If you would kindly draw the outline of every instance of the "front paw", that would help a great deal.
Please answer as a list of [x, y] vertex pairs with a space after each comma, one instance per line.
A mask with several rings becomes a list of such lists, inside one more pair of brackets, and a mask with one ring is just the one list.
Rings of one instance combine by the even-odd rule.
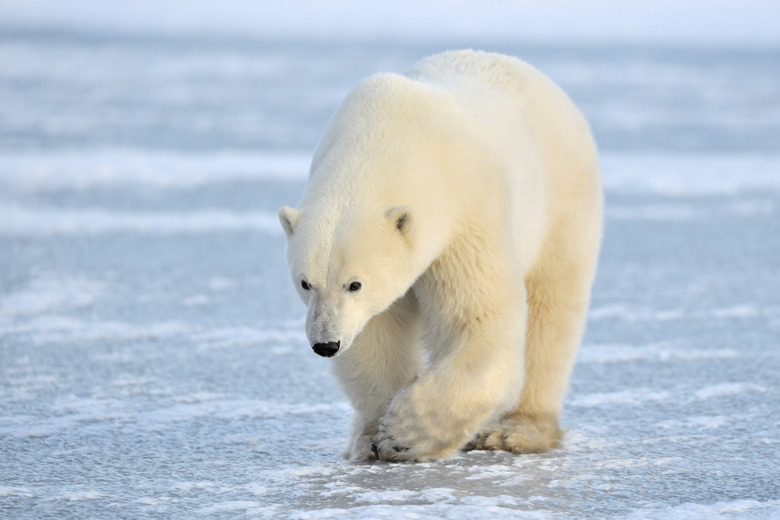
[[417, 450], [413, 450], [411, 446], [399, 443], [395, 436], [388, 433], [387, 426], [383, 423], [380, 429], [380, 434], [371, 441], [370, 449], [375, 460], [391, 462], [415, 462], [419, 460], [416, 454]]
[[357, 462], [366, 462], [378, 460], [375, 455], [374, 440], [371, 435], [362, 435], [350, 442], [348, 449], [342, 454], [345, 459]]
[[462, 414], [454, 414], [447, 403], [443, 403], [429, 397], [436, 394], [417, 383], [396, 395], [379, 425], [377, 434], [373, 437], [372, 452], [376, 460], [396, 462], [427, 462], [447, 456], [468, 441], [476, 429], [472, 419]]
[[379, 428], [379, 433], [373, 439], [371, 449], [376, 460], [392, 462], [422, 462], [434, 460], [440, 458], [446, 454], [446, 446], [439, 433], [426, 426], [426, 417], [418, 415], [409, 407], [402, 411], [397, 406], [391, 408], [381, 422]]

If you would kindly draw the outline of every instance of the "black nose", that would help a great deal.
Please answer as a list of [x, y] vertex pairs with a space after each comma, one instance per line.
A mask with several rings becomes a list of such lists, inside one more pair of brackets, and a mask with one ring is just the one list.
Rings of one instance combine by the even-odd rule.
[[331, 357], [335, 355], [338, 351], [340, 346], [340, 342], [328, 342], [326, 343], [317, 343], [312, 346], [315, 353], [321, 356], [326, 357]]

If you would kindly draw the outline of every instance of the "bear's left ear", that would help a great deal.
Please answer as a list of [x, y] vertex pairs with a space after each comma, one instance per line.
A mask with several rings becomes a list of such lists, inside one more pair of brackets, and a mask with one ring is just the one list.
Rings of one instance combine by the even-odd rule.
[[397, 231], [401, 233], [407, 240], [411, 240], [414, 229], [414, 225], [413, 212], [409, 206], [400, 206], [389, 209], [386, 213], [386, 217], [390, 221]]
[[298, 221], [300, 216], [300, 211], [290, 207], [285, 206], [280, 209], [279, 214], [280, 223], [284, 229], [287, 236], [291, 236]]

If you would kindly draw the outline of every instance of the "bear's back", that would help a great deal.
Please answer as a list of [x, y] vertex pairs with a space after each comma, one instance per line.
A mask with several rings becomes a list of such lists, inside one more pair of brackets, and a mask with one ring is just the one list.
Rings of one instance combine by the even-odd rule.
[[531, 90], [557, 88], [547, 77], [526, 62], [516, 58], [500, 54], [469, 50], [446, 51], [423, 59], [413, 65], [405, 74], [408, 78], [433, 85], [457, 93], [461, 92], [472, 94], [475, 89], [491, 88], [519, 99], [525, 94], [529, 96]]
[[[447, 91], [465, 108], [475, 114], [483, 111], [506, 114], [513, 112], [525, 123], [531, 123], [529, 131], [537, 136], [537, 143], [541, 145], [550, 139], [573, 138], [586, 146], [592, 146], [588, 124], [567, 94], [553, 81], [533, 66], [517, 58], [496, 53], [468, 50], [446, 51], [423, 59], [412, 66], [405, 74], [409, 79]], [[583, 133], [587, 142], [582, 142]], [[561, 132], [570, 134], [564, 137]]]

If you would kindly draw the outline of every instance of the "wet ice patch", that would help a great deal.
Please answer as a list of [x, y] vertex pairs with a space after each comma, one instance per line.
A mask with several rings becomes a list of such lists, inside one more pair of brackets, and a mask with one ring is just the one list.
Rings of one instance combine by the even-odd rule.
[[746, 200], [734, 202], [728, 205], [729, 212], [736, 215], [747, 216], [759, 215], [763, 216], [772, 215], [777, 212], [777, 206], [773, 202], [766, 200]]
[[477, 518], [505, 518], [531, 520], [544, 520], [557, 517], [550, 511], [540, 510], [528, 511], [500, 505], [495, 503], [478, 505], [445, 503], [441, 504], [409, 505], [383, 504], [342, 508], [326, 508], [300, 511], [289, 515], [288, 518], [296, 520], [323, 520], [327, 519], [348, 520], [380, 519], [395, 520], [439, 520], [443, 519], [454, 520], [469, 520]]
[[767, 388], [753, 383], [725, 383], [706, 387], [694, 393], [694, 398], [701, 400], [731, 396], [747, 393], [755, 393], [753, 392], [763, 393], [767, 391]]
[[684, 309], [661, 309], [655, 308], [634, 306], [623, 304], [610, 304], [592, 308], [589, 312], [588, 319], [592, 320], [615, 319], [626, 321], [668, 321], [682, 319], [690, 315]]
[[91, 501], [100, 499], [103, 496], [99, 492], [92, 490], [76, 490], [72, 491], [68, 491], [60, 495], [58, 499], [64, 500], [69, 502], [84, 501]]
[[755, 307], [751, 305], [744, 304], [731, 307], [712, 310], [712, 315], [717, 318], [750, 318], [764, 314]]
[[207, 295], [199, 294], [185, 298], [181, 301], [182, 305], [189, 307], [195, 307], [207, 305], [212, 301]]
[[226, 210], [202, 210], [186, 212], [127, 212], [113, 211], [101, 208], [85, 209], [35, 208], [8, 205], [0, 207], [0, 235], [26, 236], [75, 235], [99, 235], [111, 233], [176, 234], [191, 234], [233, 231], [259, 231], [271, 234], [282, 234], [276, 213], [263, 211], [238, 212]]
[[160, 408], [152, 411], [140, 413], [139, 417], [160, 423], [175, 423], [187, 421], [201, 417], [221, 419], [285, 417], [298, 415], [315, 414], [333, 411], [348, 411], [349, 407], [347, 403], [339, 402], [332, 404], [288, 404], [271, 401], [248, 399], [213, 398], [206, 400], [197, 400], [169, 407]]
[[232, 348], [240, 346], [274, 344], [284, 352], [284, 345], [305, 343], [305, 338], [300, 327], [296, 326], [295, 328], [275, 328], [261, 329], [250, 327], [228, 327], [214, 328], [193, 333], [191, 338], [199, 344], [211, 348]]
[[431, 489], [426, 489], [420, 492], [419, 497], [420, 499], [434, 503], [444, 503], [453, 501], [457, 495], [457, 491], [455, 489], [447, 488], [429, 488]]
[[212, 482], [180, 482], [171, 486], [171, 490], [181, 491], [204, 490], [212, 490], [217, 486]]
[[371, 491], [357, 494], [353, 497], [356, 503], [381, 503], [404, 502], [412, 498], [415, 498], [418, 494], [417, 492], [403, 489], [392, 489], [394, 490], [380, 491]]
[[30, 489], [26, 488], [10, 487], [4, 486], [0, 486], [0, 497], [19, 497], [32, 498], [36, 496]]
[[594, 307], [589, 311], [588, 320], [607, 320], [612, 319], [630, 322], [639, 321], [670, 321], [686, 319], [706, 320], [717, 319], [745, 319], [763, 317], [772, 319], [780, 315], [780, 308], [773, 306], [760, 307], [747, 303], [726, 307], [719, 307], [707, 309], [692, 309], [672, 308], [662, 309], [651, 307], [614, 303]]
[[35, 344], [77, 342], [106, 340], [123, 341], [178, 336], [192, 331], [189, 325], [174, 321], [133, 323], [109, 320], [99, 321], [90, 321], [64, 316], [39, 316], [13, 325], [6, 326], [6, 333], [24, 334]]
[[98, 399], [80, 398], [73, 396], [66, 396], [60, 398], [50, 406], [48, 411], [49, 415], [43, 417], [28, 415], [18, 415], [4, 418], [0, 423], [0, 434], [12, 436], [19, 438], [43, 438], [75, 430], [84, 431], [93, 430], [98, 432], [104, 425], [133, 419], [134, 413], [124, 403], [115, 399]]
[[152, 408], [138, 408], [118, 399], [84, 398], [66, 396], [58, 399], [48, 408], [46, 416], [18, 415], [0, 418], [0, 434], [17, 437], [40, 438], [70, 432], [101, 431], [106, 428], [114, 428], [118, 425], [128, 425], [144, 431], [153, 431], [175, 427], [179, 424], [203, 418], [216, 419], [225, 421], [247, 419], [291, 418], [295, 416], [326, 413], [345, 414], [351, 410], [348, 404], [344, 402], [325, 404], [291, 404], [262, 400], [207, 396], [180, 398], [177, 404], [162, 404]]
[[463, 478], [465, 480], [475, 480], [505, 478], [517, 476], [517, 470], [511, 466], [504, 465], [498, 464], [500, 465], [482, 465], [469, 468], [469, 470], [472, 474]]
[[633, 320], [637, 319], [637, 312], [624, 304], [611, 304], [590, 308], [588, 315], [588, 319], [593, 320], [610, 319], [615, 318], [629, 320]]
[[221, 277], [214, 277], [209, 280], [209, 288], [213, 291], [224, 291], [233, 289], [239, 286], [239, 282], [235, 280], [229, 278]]
[[[763, 190], [780, 191], [780, 156], [768, 154], [709, 154], [705, 155], [689, 154], [668, 154], [605, 153], [601, 157], [604, 187], [609, 191], [632, 193], [654, 193], [677, 196], [686, 195], [721, 195]], [[682, 218], [689, 218], [692, 214], [688, 208], [678, 207], [679, 211], [671, 212]], [[654, 215], [661, 216], [663, 212]]]
[[770, 201], [746, 201], [742, 203], [719, 203], [706, 206], [669, 202], [665, 204], [634, 204], [630, 205], [608, 204], [605, 209], [605, 216], [608, 221], [646, 220], [655, 221], [669, 221], [676, 222], [696, 219], [701, 220], [724, 216], [748, 217], [756, 215], [766, 216], [775, 214], [775, 205]]
[[670, 204], [668, 205], [622, 206], [606, 206], [605, 215], [608, 220], [674, 220], [674, 221], [698, 218], [702, 216], [700, 211], [692, 206]]
[[0, 298], [0, 316], [30, 316], [55, 311], [77, 309], [89, 306], [95, 302], [105, 290], [104, 284], [96, 280], [80, 277], [48, 273], [34, 279], [24, 288], [9, 294]]
[[598, 393], [588, 394], [573, 398], [568, 401], [570, 405], [580, 407], [595, 407], [613, 405], [638, 405], [647, 402], [668, 400], [672, 395], [666, 391], [654, 391], [651, 389], [641, 388], [609, 393]]
[[488, 508], [498, 506], [517, 506], [524, 502], [524, 501], [517, 498], [506, 495], [499, 495], [490, 497], [480, 496], [475, 496], [463, 497], [460, 501], [460, 503], [472, 506], [483, 507]]
[[752, 520], [776, 520], [780, 511], [780, 501], [772, 500], [764, 502], [753, 500], [739, 500], [731, 502], [722, 502], [711, 504], [702, 504], [688, 503], [676, 506], [666, 507], [653, 505], [635, 511], [619, 518], [626, 520], [695, 520], [708, 518], [722, 520], [734, 519], [735, 520], [748, 518]]
[[311, 159], [309, 150], [298, 153], [262, 152], [189, 153], [172, 151], [164, 152], [148, 150], [115, 149], [102, 151], [90, 150], [88, 154], [74, 150], [37, 152], [33, 154], [7, 153], [0, 154], [0, 186], [24, 192], [42, 192], [61, 189], [80, 190], [99, 187], [123, 189], [148, 186], [158, 189], [174, 189], [190, 188], [215, 183], [224, 183], [245, 180], [306, 180]]
[[212, 514], [243, 511], [261, 508], [263, 506], [259, 502], [238, 500], [240, 501], [227, 501], [199, 509], [198, 513], [205, 514]]
[[736, 350], [728, 349], [715, 349], [711, 350], [693, 349], [665, 344], [643, 346], [619, 345], [583, 345], [578, 354], [577, 363], [611, 363], [645, 361], [690, 361], [735, 358], [740, 355]]
[[658, 425], [665, 429], [684, 429], [689, 430], [693, 428], [700, 430], [716, 429], [724, 427], [734, 423], [735, 417], [717, 416], [699, 416], [697, 417], [690, 417], [682, 419], [663, 421]]

